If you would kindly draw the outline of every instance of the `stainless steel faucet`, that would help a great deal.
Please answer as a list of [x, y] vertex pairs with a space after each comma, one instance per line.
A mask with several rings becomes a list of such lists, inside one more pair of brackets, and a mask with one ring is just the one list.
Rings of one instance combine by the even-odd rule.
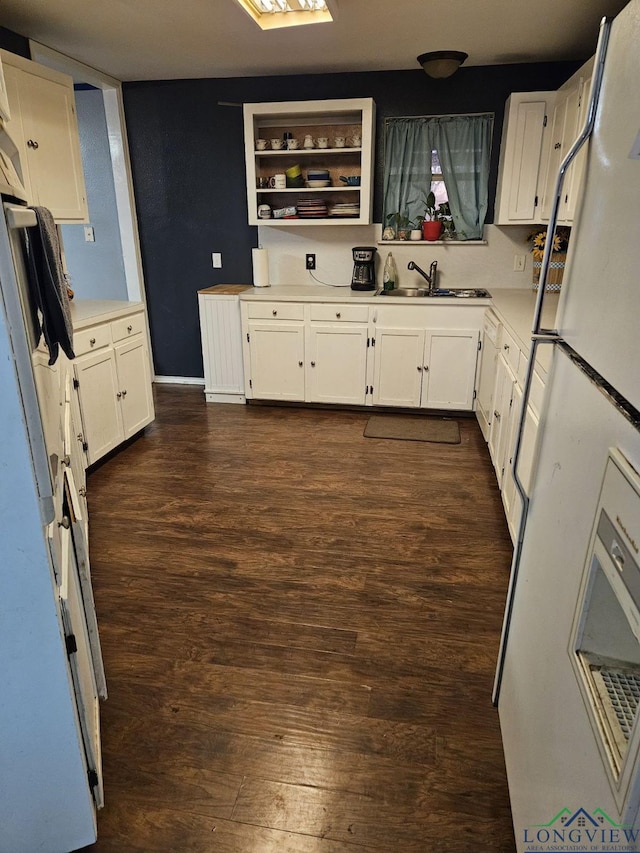
[[426, 274], [415, 262], [411, 261], [408, 264], [408, 269], [417, 271], [427, 282], [429, 286], [429, 293], [433, 293], [437, 288], [436, 282], [437, 270], [437, 261], [433, 261], [430, 265], [429, 274]]

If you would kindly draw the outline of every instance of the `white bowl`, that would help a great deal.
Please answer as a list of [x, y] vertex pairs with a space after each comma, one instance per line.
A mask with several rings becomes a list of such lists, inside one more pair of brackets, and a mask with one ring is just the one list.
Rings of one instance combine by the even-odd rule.
[[331, 182], [330, 180], [308, 180], [305, 182], [307, 187], [312, 188], [322, 188], [330, 186]]

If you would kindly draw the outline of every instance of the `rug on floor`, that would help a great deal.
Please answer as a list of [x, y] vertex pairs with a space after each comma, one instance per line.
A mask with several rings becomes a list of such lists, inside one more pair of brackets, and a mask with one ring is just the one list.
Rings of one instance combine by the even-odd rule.
[[459, 426], [457, 421], [430, 417], [382, 415], [372, 415], [368, 420], [364, 430], [364, 437], [455, 444], [459, 444], [461, 440]]

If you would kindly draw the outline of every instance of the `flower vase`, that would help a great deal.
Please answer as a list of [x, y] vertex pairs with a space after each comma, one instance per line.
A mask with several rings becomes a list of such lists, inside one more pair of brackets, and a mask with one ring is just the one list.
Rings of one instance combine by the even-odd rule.
[[[562, 283], [566, 259], [566, 253], [562, 252], [553, 252], [550, 261], [545, 291], [550, 292], [560, 292]], [[539, 289], [542, 259], [533, 259], [533, 290], [535, 291]]]

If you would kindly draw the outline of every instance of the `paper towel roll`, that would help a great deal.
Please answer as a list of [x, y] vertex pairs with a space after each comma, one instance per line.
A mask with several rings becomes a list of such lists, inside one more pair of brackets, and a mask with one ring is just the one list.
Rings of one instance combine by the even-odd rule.
[[268, 251], [262, 248], [252, 249], [253, 263], [253, 281], [255, 287], [266, 287], [270, 286], [269, 278]]

